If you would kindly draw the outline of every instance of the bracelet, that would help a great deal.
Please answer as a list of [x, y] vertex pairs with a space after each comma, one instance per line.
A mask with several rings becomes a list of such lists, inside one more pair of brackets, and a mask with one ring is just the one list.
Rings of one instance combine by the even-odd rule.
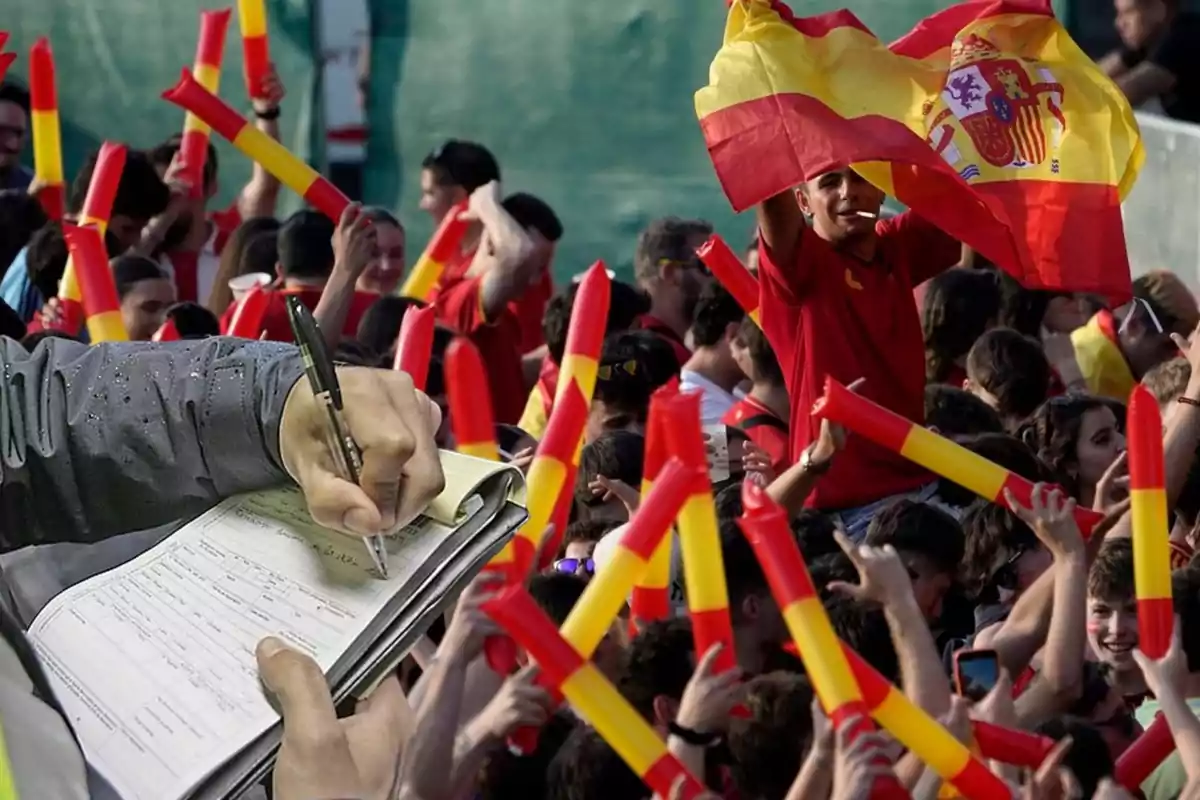
[[254, 110], [254, 112], [256, 117], [261, 120], [268, 121], [277, 120], [281, 115], [281, 108], [278, 106], [262, 111]]
[[1200, 400], [1195, 399], [1185, 396], [1180, 396], [1176, 399], [1178, 403], [1195, 407], [1200, 407]]
[[710, 747], [720, 742], [722, 736], [718, 733], [705, 733], [693, 730], [680, 725], [673, 721], [668, 724], [669, 734], [678, 738], [689, 745], [700, 747]]

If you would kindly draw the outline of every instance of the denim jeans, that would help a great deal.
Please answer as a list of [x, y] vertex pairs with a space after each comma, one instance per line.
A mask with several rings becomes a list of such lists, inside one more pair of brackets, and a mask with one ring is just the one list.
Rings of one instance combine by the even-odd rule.
[[830, 518], [844, 529], [853, 542], [861, 542], [865, 537], [868, 526], [875, 514], [895, 501], [905, 498], [923, 502], [931, 499], [936, 493], [938, 483], [934, 482], [913, 491], [892, 495], [862, 506], [829, 513]]

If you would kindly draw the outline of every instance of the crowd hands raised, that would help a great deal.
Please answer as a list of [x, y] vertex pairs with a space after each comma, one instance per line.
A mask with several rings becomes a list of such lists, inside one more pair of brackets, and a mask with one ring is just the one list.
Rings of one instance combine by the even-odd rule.
[[[1068, 291], [1032, 292], [917, 217], [880, 218], [883, 196], [850, 169], [838, 169], [761, 204], [746, 260], [759, 282], [761, 308], [745, 309], [713, 277], [695, 251], [714, 232], [708, 222], [670, 217], [651, 222], [635, 242], [633, 282], [613, 280], [597, 374], [567, 526], [542, 538], [555, 546], [524, 587], [559, 626], [612, 556], [628, 521], [641, 510], [652, 396], [671, 382], [698, 395], [733, 637], [730, 644], [695, 653], [682, 558], [673, 554], [667, 617], [635, 623], [625, 609], [591, 659], [713, 797], [755, 800], [871, 797], [881, 778], [892, 778], [914, 798], [944, 797], [943, 779], [883, 731], [862, 733], [863, 714], [827, 719], [802, 661], [789, 652], [784, 614], [741, 528], [743, 484], [753, 483], [785, 511], [825, 613], [840, 639], [967, 747], [976, 748], [973, 720], [1047, 737], [1036, 764], [989, 764], [1014, 798], [1200, 798], [1200, 567], [1190, 564], [1200, 530], [1200, 348], [1189, 344], [1200, 321], [1196, 299], [1171, 272], [1154, 272], [1133, 282], [1133, 299], [1116, 306]], [[300, 390], [284, 415], [282, 466], [304, 488], [316, 520], [354, 535], [369, 535], [410, 517], [441, 487], [435, 447], [455, 448], [443, 353], [456, 336], [470, 340], [482, 354], [500, 452], [528, 470], [552, 414], [579, 285], [553, 286], [554, 245], [565, 233], [549, 203], [526, 193], [503, 194], [496, 159], [479, 144], [452, 140], [428, 154], [421, 171], [422, 210], [463, 227], [429, 295], [397, 296], [413, 265], [402, 222], [385, 210], [352, 204], [337, 221], [308, 210], [275, 222], [276, 181], [258, 168], [233, 209], [212, 213], [217, 164], [212, 152], [201, 198], [179, 183], [178, 140], [144, 153], [131, 150], [109, 223], [108, 243], [125, 326], [132, 339], [150, 339], [170, 323], [185, 340], [231, 330], [249, 284], [262, 286], [269, 300], [250, 338], [291, 341], [282, 298], [297, 295], [312, 309], [341, 361], [366, 367], [392, 367], [404, 314], [429, 307], [437, 317], [423, 396], [397, 372], [347, 371], [347, 407], [366, 459], [363, 487], [351, 487], [330, 472], [314, 398]], [[464, 590], [438, 637], [354, 709], [336, 708], [315, 662], [273, 638], [256, 650], [260, 675], [282, 712], [285, 734], [273, 777], [275, 800], [519, 798], [566, 800], [649, 798], [653, 792], [568, 703], [556, 703], [532, 660], [501, 676], [483, 658], [484, 642], [505, 632], [483, 608], [501, 588], [485, 573]], [[1148, 659], [1139, 645], [1125, 403], [1139, 383], [1162, 405], [1165, 498], [1169, 509], [1175, 635], [1163, 656]], [[978, 498], [948, 475], [933, 475], [855, 431], [809, 413], [829, 378], [1034, 484], [1028, 500], [1000, 485], [995, 498]], [[15, 260], [2, 288], [17, 335], [34, 320], [46, 330], [23, 340], [31, 352], [61, 332], [57, 286], [67, 258], [60, 225], [49, 221], [21, 229], [14, 211], [4, 223]], [[1161, 712], [1176, 750], [1137, 785], [1119, 786], [1120, 763]], [[952, 690], [956, 652], [994, 653], [998, 680], [974, 703]], [[535, 751], [517, 755], [508, 741], [528, 727], [540, 730]], [[1104, 515], [1086, 538], [1075, 520], [1078, 507]], [[281, 89], [255, 111], [270, 132]], [[83, 197], [95, 159], [76, 183]], [[736, 669], [714, 668], [732, 654]], [[689, 796], [681, 783], [665, 796]]]

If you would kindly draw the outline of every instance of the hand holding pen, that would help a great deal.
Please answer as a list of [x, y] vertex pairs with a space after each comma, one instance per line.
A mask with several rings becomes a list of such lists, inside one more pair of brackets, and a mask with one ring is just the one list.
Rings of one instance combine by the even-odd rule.
[[[352, 436], [344, 415], [342, 393], [335, 368], [320, 331], [309, 309], [295, 295], [285, 298], [289, 320], [305, 366], [305, 372], [315, 398], [325, 408], [329, 445], [341, 475], [352, 484], [361, 485], [363, 469], [362, 453]], [[381, 577], [388, 578], [386, 542], [383, 536], [377, 534], [365, 538], [365, 544], [373, 565]]]

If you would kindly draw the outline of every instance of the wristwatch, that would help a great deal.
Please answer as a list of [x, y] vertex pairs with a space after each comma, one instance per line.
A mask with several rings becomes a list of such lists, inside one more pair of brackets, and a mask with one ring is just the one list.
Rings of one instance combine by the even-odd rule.
[[719, 733], [705, 733], [693, 730], [682, 726], [673, 721], [668, 724], [668, 730], [670, 734], [677, 737], [687, 744], [694, 746], [707, 748], [715, 745], [720, 742], [722, 737]]
[[812, 454], [816, 444], [814, 443], [805, 449], [801, 455], [799, 462], [802, 472], [812, 475], [823, 475], [830, 469], [833, 463], [831, 459], [818, 463], [813, 460]]

